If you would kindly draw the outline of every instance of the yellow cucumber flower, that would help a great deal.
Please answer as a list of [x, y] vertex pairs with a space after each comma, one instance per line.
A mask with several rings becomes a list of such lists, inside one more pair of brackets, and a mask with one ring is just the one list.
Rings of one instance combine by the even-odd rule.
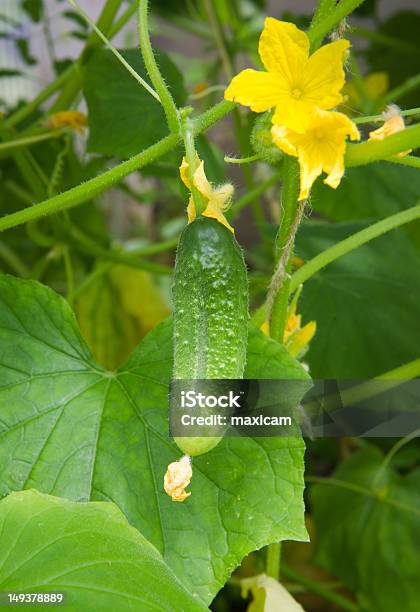
[[48, 121], [50, 128], [57, 129], [65, 127], [70, 127], [74, 129], [81, 134], [83, 134], [84, 129], [87, 125], [87, 118], [85, 114], [78, 111], [61, 111], [53, 114], [48, 117]]
[[341, 90], [344, 85], [345, 78], [343, 64], [350, 42], [342, 39], [323, 46], [314, 53], [309, 55], [310, 42], [306, 33], [298, 29], [294, 24], [277, 20], [269, 17], [265, 21], [265, 25], [259, 41], [259, 54], [267, 72], [246, 69], [235, 76], [225, 92], [225, 99], [249, 106], [254, 112], [264, 112], [274, 107], [273, 124], [284, 125], [289, 129], [300, 133], [306, 130], [311, 112], [317, 107], [326, 110], [337, 106], [342, 100]]
[[[207, 217], [215, 219], [226, 227], [234, 234], [234, 229], [229, 223], [223, 213], [228, 207], [233, 194], [234, 189], [231, 184], [227, 184], [214, 188], [207, 179], [204, 169], [204, 162], [198, 159], [199, 163], [194, 173], [193, 180], [194, 185], [207, 203], [206, 207], [202, 214]], [[189, 164], [184, 156], [180, 169], [180, 173], [181, 179], [188, 189], [191, 190], [191, 185], [189, 177]], [[190, 224], [196, 217], [196, 211], [194, 201], [191, 195], [187, 209], [188, 221]]]
[[[382, 140], [386, 137], [405, 129], [405, 125], [403, 117], [401, 116], [399, 107], [395, 105], [389, 105], [383, 115], [385, 122], [381, 127], [369, 133], [369, 140]], [[411, 149], [397, 154], [398, 157], [403, 157], [411, 153]]]
[[339, 184], [344, 173], [344, 156], [347, 135], [353, 140], [359, 139], [360, 135], [356, 126], [344, 113], [316, 110], [311, 116], [307, 131], [303, 134], [293, 131], [282, 125], [273, 125], [272, 130], [273, 141], [282, 150], [289, 155], [298, 157], [300, 168], [300, 200], [308, 198], [313, 182], [324, 171], [328, 176], [323, 182], [335, 189]]

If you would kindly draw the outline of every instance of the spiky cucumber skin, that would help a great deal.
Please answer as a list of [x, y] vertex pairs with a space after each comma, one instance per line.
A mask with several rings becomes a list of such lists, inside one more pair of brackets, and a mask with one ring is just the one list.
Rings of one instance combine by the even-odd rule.
[[[186, 227], [181, 235], [177, 252], [173, 289], [174, 309], [174, 379], [239, 379], [243, 377], [246, 360], [248, 317], [248, 284], [246, 267], [241, 249], [232, 233], [216, 220], [200, 217]], [[184, 437], [174, 439], [181, 450], [191, 456], [203, 454], [217, 445], [221, 437]]]

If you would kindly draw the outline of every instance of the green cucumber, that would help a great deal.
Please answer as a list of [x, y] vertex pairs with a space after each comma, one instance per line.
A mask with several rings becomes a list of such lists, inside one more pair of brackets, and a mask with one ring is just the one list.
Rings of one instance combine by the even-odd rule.
[[[248, 290], [247, 273], [242, 251], [233, 235], [224, 225], [213, 219], [200, 217], [187, 226], [181, 235], [177, 252], [173, 291], [174, 307], [174, 361], [173, 378], [186, 380], [217, 379], [239, 379], [243, 377], [246, 359], [248, 320]], [[179, 437], [174, 439], [183, 452], [191, 456], [203, 454], [217, 445], [221, 437]]]

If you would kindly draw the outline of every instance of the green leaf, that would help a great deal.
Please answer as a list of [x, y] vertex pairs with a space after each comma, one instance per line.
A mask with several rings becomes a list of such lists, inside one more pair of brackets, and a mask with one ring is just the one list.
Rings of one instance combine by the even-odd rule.
[[[305, 283], [299, 306], [304, 321], [317, 320], [317, 330], [305, 359], [309, 364], [312, 376], [318, 378], [354, 379], [375, 376], [417, 358], [420, 342], [419, 312], [420, 290], [420, 255], [407, 239], [403, 231], [393, 231], [342, 257], [319, 272]], [[365, 224], [331, 224], [320, 222], [312, 222], [304, 225], [299, 232], [297, 254], [306, 260], [362, 228]]]
[[64, 605], [72, 610], [140, 610], [155, 611], [191, 610], [196, 612], [206, 610], [181, 584], [156, 549], [138, 531], [131, 527], [119, 509], [112, 503], [77, 503], [31, 491], [12, 493], [0, 502], [0, 589], [4, 591], [27, 592], [64, 592], [66, 599]]
[[[346, 221], [376, 218], [384, 218], [388, 216], [417, 204], [420, 192], [420, 172], [416, 169], [385, 162], [380, 162], [374, 164], [348, 169], [345, 176], [337, 190], [333, 190], [321, 181], [316, 182], [312, 191], [311, 203], [315, 210], [319, 211], [336, 221]], [[420, 221], [409, 225], [407, 230], [420, 246]]]
[[420, 468], [406, 475], [399, 475], [391, 466], [382, 467], [384, 457], [376, 447], [367, 446], [343, 463], [334, 474], [334, 478], [363, 489], [360, 493], [340, 486], [315, 485], [311, 493], [316, 531], [320, 535], [316, 539], [316, 560], [321, 566], [337, 576], [352, 590], [357, 593], [361, 609], [376, 612], [395, 612], [398, 608], [408, 612], [417, 612], [420, 608], [420, 584], [418, 578], [418, 543], [420, 539]]
[[143, 337], [158, 323], [169, 315], [169, 309], [149, 273], [122, 265], [102, 264], [104, 272], [98, 275], [92, 284], [81, 293], [76, 302], [75, 309], [82, 333], [98, 362], [109, 369], [114, 369], [121, 365]]
[[[158, 325], [141, 343], [124, 366], [116, 373], [105, 371], [96, 364], [82, 339], [73, 314], [66, 302], [52, 291], [37, 283], [0, 276], [0, 495], [24, 488], [36, 488], [44, 492], [77, 500], [110, 500], [117, 504], [135, 527], [160, 550], [166, 561], [188, 588], [208, 604], [231, 572], [249, 552], [269, 543], [285, 539], [307, 540], [303, 517], [303, 468], [304, 443], [300, 437], [258, 438], [226, 438], [210, 453], [194, 459], [191, 495], [185, 503], [174, 503], [163, 491], [163, 477], [169, 463], [179, 458], [179, 451], [168, 434], [168, 388], [172, 367], [172, 326], [170, 320]], [[308, 381], [308, 375], [283, 347], [255, 330], [250, 334], [247, 377], [286, 378]]]
[[[89, 112], [89, 132], [88, 151], [113, 156], [128, 157], [137, 153], [164, 137], [168, 132], [162, 106], [127, 72], [110, 50], [100, 49], [95, 51], [89, 59], [84, 71], [84, 90]], [[158, 64], [178, 106], [185, 104], [186, 94], [181, 74], [167, 55], [160, 52], [157, 56]], [[121, 52], [125, 59], [145, 80], [149, 81], [140, 53], [136, 48]]]

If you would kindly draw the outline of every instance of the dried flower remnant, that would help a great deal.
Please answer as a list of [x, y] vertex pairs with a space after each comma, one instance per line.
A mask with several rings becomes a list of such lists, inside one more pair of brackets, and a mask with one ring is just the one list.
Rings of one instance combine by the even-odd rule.
[[186, 488], [190, 483], [192, 476], [191, 458], [187, 455], [184, 455], [179, 461], [173, 462], [169, 465], [164, 477], [164, 491], [171, 497], [173, 501], [182, 502], [192, 494], [185, 491]]
[[[404, 120], [400, 113], [400, 108], [396, 105], [389, 105], [383, 114], [384, 120], [384, 124], [379, 128], [369, 133], [369, 140], [381, 140], [406, 128], [405, 125]], [[411, 153], [411, 149], [397, 154], [398, 157], [403, 157]]]

